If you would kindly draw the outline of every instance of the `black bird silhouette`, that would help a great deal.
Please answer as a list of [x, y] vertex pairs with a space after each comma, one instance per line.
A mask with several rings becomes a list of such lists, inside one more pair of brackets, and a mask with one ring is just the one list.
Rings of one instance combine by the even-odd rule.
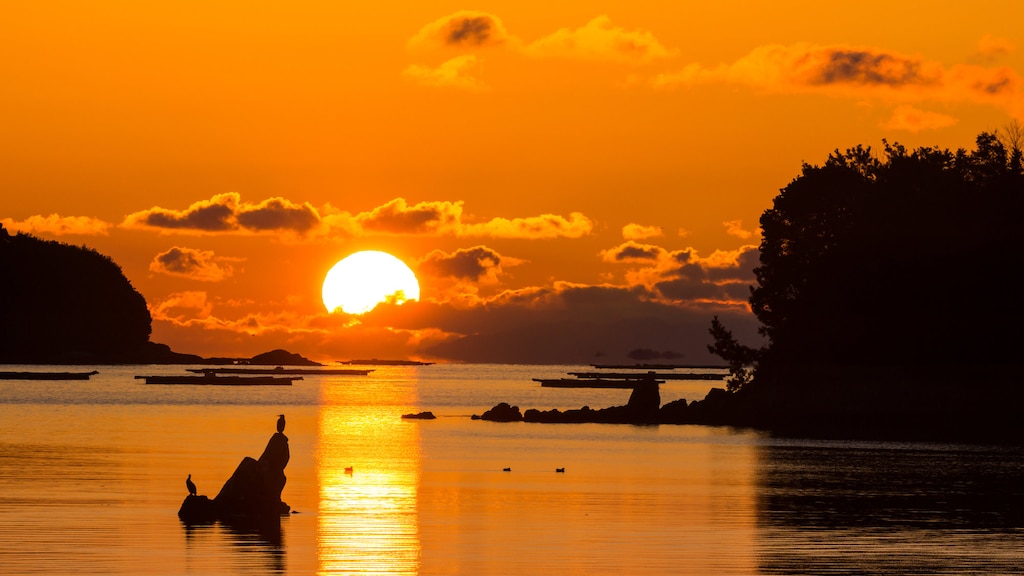
[[286, 422], [285, 421], [285, 416], [281, 413], [277, 421], [277, 432], [282, 433], [284, 432]]
[[562, 468], [556, 468], [555, 471], [557, 473], [563, 473], [565, 472], [565, 468], [564, 467]]
[[191, 479], [191, 474], [189, 474], [186, 480], [186, 486], [190, 495], [195, 496], [197, 492], [196, 486]]
[[503, 468], [503, 471], [508, 472], [512, 471], [510, 467], [505, 467], [507, 468]]

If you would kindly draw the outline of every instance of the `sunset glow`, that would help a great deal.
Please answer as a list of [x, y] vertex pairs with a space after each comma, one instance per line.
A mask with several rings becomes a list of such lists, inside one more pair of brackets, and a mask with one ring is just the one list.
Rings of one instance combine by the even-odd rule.
[[[608, 5], [501, 2], [461, 7], [417, 3], [344, 5], [312, 0], [293, 5], [201, 4], [188, 0], [177, 9], [61, 1], [23, 4], [5, 11], [0, 47], [13, 58], [4, 72], [0, 182], [5, 192], [0, 220], [5, 228], [95, 249], [113, 259], [146, 300], [153, 318], [151, 338], [181, 352], [238, 358], [281, 347], [321, 360], [352, 354], [447, 361], [620, 362], [637, 349], [706, 364], [709, 320], [717, 314], [744, 339], [759, 339], [747, 301], [758, 256], [760, 216], [805, 163], [822, 163], [832, 151], [862, 144], [877, 152], [885, 140], [911, 147], [971, 148], [976, 135], [1024, 118], [1024, 6], [1016, 0], [996, 0], [979, 9], [960, 2], [867, 2], [856, 9], [800, 2], [723, 4], [623, 3]], [[369, 248], [400, 255], [423, 283], [416, 304], [396, 314], [384, 306], [353, 321], [329, 312], [321, 292], [326, 268], [340, 256]]]

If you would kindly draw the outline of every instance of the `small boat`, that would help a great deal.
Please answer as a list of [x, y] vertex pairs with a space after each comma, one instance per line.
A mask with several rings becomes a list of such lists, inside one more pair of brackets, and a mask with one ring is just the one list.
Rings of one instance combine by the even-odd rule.
[[534, 378], [533, 380], [540, 383], [542, 387], [571, 388], [604, 388], [631, 389], [640, 384], [663, 384], [664, 380], [656, 380], [649, 378], [623, 379], [573, 379], [569, 378], [557, 379], [544, 379]]
[[201, 375], [173, 375], [151, 376], [135, 376], [136, 379], [144, 379], [146, 384], [170, 384], [248, 386], [261, 385], [292, 385], [293, 380], [302, 380], [302, 376], [219, 376], [215, 374], [205, 374]]
[[327, 369], [305, 368], [286, 368], [279, 366], [275, 368], [203, 368], [187, 369], [188, 372], [203, 374], [267, 375], [350, 375], [365, 376], [374, 370], [371, 369]]
[[0, 380], [88, 380], [91, 376], [100, 373], [94, 370], [89, 372], [43, 372], [21, 371], [9, 371], [0, 372]]

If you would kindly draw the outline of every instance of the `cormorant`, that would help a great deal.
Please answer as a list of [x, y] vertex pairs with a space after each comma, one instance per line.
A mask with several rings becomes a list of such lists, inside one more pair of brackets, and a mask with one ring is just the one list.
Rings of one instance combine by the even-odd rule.
[[285, 416], [281, 413], [277, 421], [277, 432], [282, 433], [284, 432], [286, 422], [285, 421]]
[[189, 474], [186, 480], [186, 486], [188, 490], [190, 496], [195, 496], [197, 492], [196, 486], [191, 479], [191, 474]]

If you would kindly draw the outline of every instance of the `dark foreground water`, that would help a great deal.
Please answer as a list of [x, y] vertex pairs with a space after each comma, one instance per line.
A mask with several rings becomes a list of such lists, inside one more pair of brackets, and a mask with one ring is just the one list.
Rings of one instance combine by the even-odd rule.
[[[542, 389], [531, 377], [558, 377], [579, 367], [440, 366], [379, 368], [368, 377], [308, 377], [290, 387], [236, 388], [144, 385], [133, 375], [183, 372], [184, 367], [94, 367], [102, 373], [85, 382], [0, 381], [0, 574], [720, 574], [1016, 574], [1024, 571], [1024, 448], [1000, 446], [776, 439], [749, 431], [694, 426], [556, 425], [472, 421], [468, 418], [500, 401], [541, 409], [624, 404], [629, 391]], [[213, 497], [243, 457], [260, 455], [281, 412], [287, 414], [291, 454], [283, 497], [297, 512], [271, 527], [185, 526], [176, 517], [190, 472], [201, 493]], [[703, 398], [709, 382], [670, 382], [662, 386], [662, 400]], [[402, 421], [400, 414], [431, 409], [437, 421]]]

